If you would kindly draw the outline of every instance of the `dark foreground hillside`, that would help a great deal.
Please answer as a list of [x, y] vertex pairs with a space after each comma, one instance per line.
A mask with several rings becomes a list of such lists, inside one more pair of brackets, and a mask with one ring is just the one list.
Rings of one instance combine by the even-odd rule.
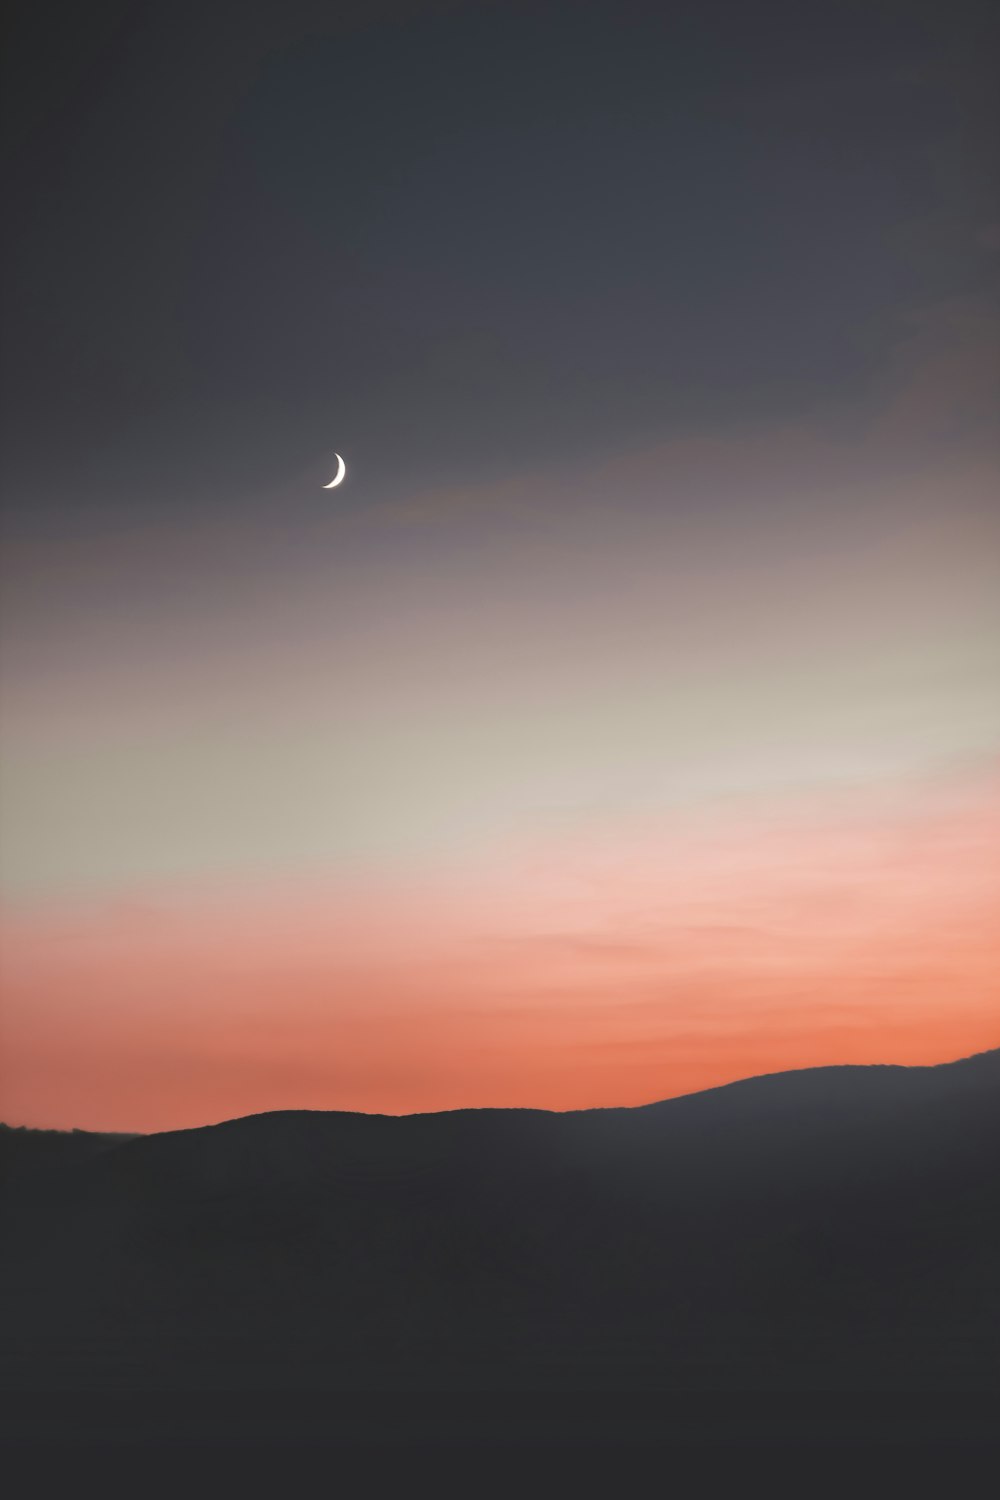
[[944, 1436], [988, 1438], [1000, 1392], [1000, 1051], [935, 1068], [844, 1067], [775, 1075], [643, 1108], [558, 1114], [532, 1111], [468, 1111], [404, 1118], [301, 1112], [256, 1116], [205, 1129], [44, 1152], [21, 1132], [5, 1132], [8, 1184], [2, 1236], [3, 1406], [9, 1434], [38, 1438], [312, 1440], [631, 1438], [919, 1438], [937, 1425]]
[[99, 1133], [80, 1130], [66, 1131], [10, 1127], [0, 1122], [0, 1181], [7, 1184], [30, 1173], [50, 1168], [76, 1164], [138, 1137], [136, 1133]]

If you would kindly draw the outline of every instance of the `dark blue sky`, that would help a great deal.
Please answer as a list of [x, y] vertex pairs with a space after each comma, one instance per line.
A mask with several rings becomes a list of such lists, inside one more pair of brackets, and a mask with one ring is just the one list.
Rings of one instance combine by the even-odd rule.
[[864, 410], [915, 308], [995, 294], [997, 119], [989, 83], [996, 31], [990, 4], [776, 3], [382, 5], [249, 4], [22, 7], [10, 45], [5, 197], [14, 230], [5, 270], [5, 441], [14, 525], [53, 508], [70, 523], [104, 508], [243, 504], [340, 446], [385, 493], [500, 475], [512, 449], [534, 464], [605, 452], [707, 426], [722, 430], [822, 410], [851, 420]]

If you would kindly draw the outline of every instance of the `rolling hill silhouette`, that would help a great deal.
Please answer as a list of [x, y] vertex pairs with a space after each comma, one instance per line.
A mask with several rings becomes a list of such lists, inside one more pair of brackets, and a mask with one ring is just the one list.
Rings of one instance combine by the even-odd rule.
[[8, 1179], [2, 1245], [6, 1392], [100, 1392], [241, 1392], [250, 1406], [260, 1393], [294, 1392], [300, 1414], [309, 1393], [506, 1392], [728, 1393], [770, 1403], [782, 1392], [848, 1392], [868, 1401], [914, 1392], [971, 1401], [998, 1387], [1000, 1343], [1000, 1050], [938, 1067], [833, 1067], [766, 1076], [640, 1108], [581, 1111], [473, 1110], [403, 1117], [287, 1111], [141, 1138], [31, 1143], [32, 1132], [2, 1132]]

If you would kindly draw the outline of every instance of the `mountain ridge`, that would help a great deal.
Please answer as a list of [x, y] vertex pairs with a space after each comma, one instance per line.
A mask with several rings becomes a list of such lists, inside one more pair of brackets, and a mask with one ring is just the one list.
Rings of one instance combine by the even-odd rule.
[[296, 1116], [317, 1116], [356, 1119], [405, 1120], [479, 1115], [554, 1116], [608, 1115], [663, 1109], [678, 1103], [781, 1080], [847, 1076], [912, 1077], [939, 1074], [946, 1070], [975, 1066], [995, 1069], [1000, 1082], [1000, 1046], [937, 1063], [927, 1064], [867, 1063], [826, 1064], [754, 1074], [704, 1088], [632, 1105], [591, 1105], [562, 1110], [547, 1109], [541, 1106], [463, 1105], [441, 1110], [422, 1110], [403, 1113], [309, 1108], [291, 1108], [257, 1111], [191, 1126], [182, 1126], [156, 1131], [110, 1131], [73, 1127], [39, 1127], [0, 1121], [0, 1133], [27, 1137], [84, 1138], [111, 1146], [154, 1137], [183, 1135], [198, 1131], [212, 1130], [260, 1119]]
[[851, 1066], [765, 1075], [643, 1106], [566, 1112], [485, 1109], [400, 1116], [281, 1110], [136, 1139], [8, 1182], [0, 1240], [0, 1284], [9, 1353], [0, 1359], [0, 1390], [181, 1390], [379, 1392], [484, 1390], [777, 1391], [1000, 1391], [1000, 1049], [928, 1067]]

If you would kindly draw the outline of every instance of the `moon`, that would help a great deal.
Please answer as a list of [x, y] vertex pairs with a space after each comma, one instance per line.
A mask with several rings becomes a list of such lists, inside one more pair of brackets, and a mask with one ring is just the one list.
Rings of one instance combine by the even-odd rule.
[[344, 460], [339, 454], [334, 454], [338, 466], [336, 474], [330, 482], [322, 487], [325, 489], [331, 489], [340, 485], [344, 478], [346, 471], [346, 466]]

